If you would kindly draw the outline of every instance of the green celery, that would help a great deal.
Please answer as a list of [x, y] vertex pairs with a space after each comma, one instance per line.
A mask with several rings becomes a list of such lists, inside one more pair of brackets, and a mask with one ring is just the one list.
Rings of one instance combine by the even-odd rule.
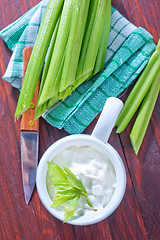
[[130, 137], [131, 143], [136, 154], [138, 154], [140, 147], [146, 132], [149, 122], [151, 118], [152, 113], [157, 100], [160, 89], [160, 68], [150, 88], [143, 101], [139, 112], [133, 127], [131, 133], [130, 132]]
[[[111, 1], [101, 0], [96, 1], [92, 0], [83, 1], [79, 0], [65, 0], [61, 14], [61, 18], [54, 43], [50, 49], [44, 69], [39, 94], [35, 118], [36, 119], [40, 116], [50, 107], [64, 99], [71, 94], [74, 89], [87, 79], [93, 76], [93, 70], [97, 71], [97, 69], [104, 65], [108, 38], [110, 28], [109, 27], [110, 23]], [[77, 79], [78, 73], [81, 75]]]
[[79, 200], [82, 195], [86, 198], [86, 202], [91, 208], [93, 205], [88, 196], [88, 194], [85, 188], [80, 180], [73, 174], [69, 168], [64, 167], [64, 170], [57, 165], [56, 163], [52, 162], [48, 162], [47, 181], [47, 188], [49, 195], [53, 201], [53, 203], [50, 207], [56, 207], [64, 204], [66, 205], [63, 205], [65, 213], [64, 215], [65, 217], [65, 222], [68, 221], [74, 217], [74, 213], [76, 209]]
[[[85, 35], [82, 46], [83, 46], [79, 62], [77, 73], [77, 78], [73, 85], [68, 87], [65, 92], [61, 93], [61, 98], [64, 99], [81, 84], [84, 80], [89, 79], [89, 75], [88, 77], [89, 72], [82, 73], [82, 68], [83, 70], [87, 49], [89, 44], [91, 32], [92, 32], [93, 28], [94, 21], [97, 10], [98, 5], [98, 1], [91, 1], [90, 12], [89, 10], [87, 25], [86, 23], [87, 27], [85, 34]], [[111, 1], [109, 0], [107, 3], [105, 14], [106, 14], [102, 31], [101, 42], [100, 40], [100, 45], [94, 68], [94, 71], [90, 77], [91, 77], [101, 70], [104, 66], [105, 58], [106, 57], [107, 45], [110, 30], [111, 10]]]
[[50, 0], [49, 2], [42, 21], [36, 40], [33, 50], [31, 55], [23, 82], [16, 109], [15, 116], [16, 119], [20, 117], [30, 106], [33, 96], [34, 92], [37, 82], [42, 70], [46, 54], [49, 46], [53, 31], [56, 25], [57, 20], [61, 11], [61, 10], [64, 0]]
[[[39, 110], [36, 116], [36, 120], [39, 117], [48, 109], [59, 102], [60, 102], [59, 95], [60, 94], [57, 94], [55, 95], [51, 98], [49, 99], [44, 103], [38, 107]], [[59, 83], [62, 75], [62, 71], [64, 63], [64, 61], [65, 51], [63, 57], [63, 58], [60, 64], [59, 69], [57, 76], [57, 81], [55, 87], [57, 88], [59, 87]]]
[[70, 95], [71, 95], [72, 91], [73, 93], [73, 89], [72, 85], [69, 85], [63, 92], [59, 93], [59, 99], [62, 100], [63, 100]]
[[[38, 99], [38, 102], [44, 85], [45, 83], [45, 81], [49, 67], [52, 55], [53, 50], [55, 43], [58, 30], [59, 24], [60, 19], [58, 19], [55, 29], [52, 35], [52, 37], [49, 48], [47, 54], [44, 67], [42, 76], [41, 81], [39, 92]], [[34, 118], [35, 120], [37, 119], [47, 110], [48, 106], [48, 102], [45, 102], [45, 103], [38, 107], [37, 105]]]
[[[99, 0], [98, 3], [98, 5], [96, 7], [96, 12], [95, 17], [93, 21], [93, 26], [91, 31], [87, 48], [85, 52], [85, 54], [82, 50], [82, 56], [83, 58], [83, 53], [85, 56], [83, 60], [83, 68], [80, 72], [79, 66], [78, 69], [77, 77], [75, 83], [72, 88], [73, 90], [85, 81], [93, 76], [93, 72], [96, 61], [97, 56], [101, 40], [102, 33], [103, 29], [103, 22], [105, 18], [107, 11], [108, 5], [108, 1], [103, 0]], [[79, 63], [81, 68], [82, 63], [81, 62], [81, 57]]]
[[59, 92], [62, 92], [69, 86], [73, 84], [75, 79], [78, 62], [84, 34], [88, 12], [88, 11], [90, 0], [85, 1], [75, 0], [72, 15], [70, 31], [67, 47], [65, 59], [62, 75]]
[[48, 109], [48, 102], [45, 102], [45, 103], [38, 107], [36, 107], [36, 109], [34, 119], [35, 120], [42, 116], [44, 112]]
[[52, 57], [52, 53], [54, 48], [57, 35], [59, 24], [60, 19], [58, 19], [55, 29], [53, 33], [49, 48], [47, 54], [44, 67], [42, 76], [41, 81], [39, 93], [39, 97], [40, 96], [45, 82], [47, 74], [50, 64], [51, 59]]
[[83, 67], [87, 50], [90, 40], [90, 38], [94, 22], [97, 10], [98, 2], [99, 1], [91, 0], [89, 9], [88, 18], [87, 16], [87, 21], [86, 25], [85, 32], [82, 44], [82, 48], [81, 50], [80, 57], [77, 70], [76, 79], [79, 79], [82, 75]]
[[107, 7], [106, 14], [103, 27], [102, 35], [100, 45], [98, 52], [98, 54], [94, 68], [94, 70], [93, 75], [97, 74], [99, 71], [103, 69], [105, 61], [107, 49], [107, 45], [110, 31], [111, 13], [111, 0], [108, 0], [107, 3]]
[[[55, 87], [56, 88], [58, 89], [60, 81], [61, 81], [63, 67], [64, 65], [64, 61], [66, 52], [65, 50], [62, 61], [61, 62], [57, 76], [57, 81]], [[48, 104], [47, 108], [49, 108], [56, 104], [56, 103], [60, 101], [59, 96], [59, 91], [58, 93], [53, 96], [53, 97], [48, 100]]]
[[[38, 119], [45, 111], [60, 101], [59, 96], [58, 94], [56, 95], [50, 99], [49, 99], [45, 102], [36, 108], [35, 116], [34, 119]], [[56, 83], [58, 86], [56, 86], [58, 89], [59, 83], [61, 76], [63, 63], [63, 59], [58, 72], [57, 79], [58, 79]]]
[[90, 37], [90, 41], [89, 41], [87, 50], [84, 62], [83, 69], [83, 74], [86, 73], [88, 73], [88, 77], [90, 77], [94, 68], [97, 56], [98, 51], [100, 44], [102, 33], [103, 27], [103, 23], [107, 11], [108, 1], [104, 0], [99, 0], [98, 3], [97, 10], [95, 18], [94, 23]]
[[124, 105], [117, 119], [115, 126], [119, 126], [118, 127], [116, 132], [119, 133], [123, 131], [126, 127], [130, 121], [133, 116], [140, 105], [150, 87], [160, 67], [160, 40], [155, 51], [151, 57], [148, 63], [143, 72], [137, 81], [137, 82], [132, 90], [124, 104]]
[[42, 105], [44, 103], [49, 99], [58, 94], [59, 90], [59, 84], [57, 87], [57, 77], [59, 69], [60, 64], [62, 60], [67, 43], [69, 33], [70, 29], [71, 16], [72, 14], [73, 4], [74, 0], [65, 0], [64, 3], [60, 22], [56, 40], [49, 68], [43, 89], [40, 97], [38, 102], [38, 106]]
[[47, 109], [48, 109], [56, 104], [60, 102], [59, 95], [57, 95], [52, 98], [48, 100], [47, 105]]

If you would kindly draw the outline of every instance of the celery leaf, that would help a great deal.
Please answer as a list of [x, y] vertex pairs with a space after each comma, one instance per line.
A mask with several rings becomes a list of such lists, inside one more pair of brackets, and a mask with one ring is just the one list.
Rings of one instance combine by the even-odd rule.
[[85, 188], [80, 180], [73, 174], [69, 168], [64, 167], [64, 170], [59, 167], [56, 163], [52, 162], [48, 162], [48, 169], [50, 176], [51, 181], [55, 189], [55, 195], [51, 207], [56, 207], [61, 205], [64, 204], [65, 218], [65, 222], [70, 220], [74, 217], [74, 213], [79, 200], [82, 195], [85, 196], [88, 204], [91, 208], [93, 206], [88, 197], [88, 194]]

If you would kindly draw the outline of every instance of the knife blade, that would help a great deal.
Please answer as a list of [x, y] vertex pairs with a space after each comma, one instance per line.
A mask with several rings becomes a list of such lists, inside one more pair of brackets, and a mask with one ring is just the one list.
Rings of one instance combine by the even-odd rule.
[[[36, 173], [38, 161], [39, 138], [39, 119], [35, 120], [34, 119], [35, 110], [38, 97], [38, 92], [39, 90], [40, 78], [37, 83], [32, 101], [31, 105], [29, 109], [23, 113], [20, 125], [20, 129], [21, 133], [20, 135], [21, 147], [21, 163], [22, 173], [23, 185], [25, 200], [26, 204], [28, 205], [35, 185], [36, 177]], [[23, 51], [23, 75], [22, 82], [24, 77], [27, 67], [32, 51], [33, 47], [29, 46], [31, 47], [26, 47]]]

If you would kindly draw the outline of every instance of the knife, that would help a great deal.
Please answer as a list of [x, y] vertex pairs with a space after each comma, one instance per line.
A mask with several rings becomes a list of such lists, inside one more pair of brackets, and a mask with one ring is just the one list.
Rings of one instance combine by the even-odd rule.
[[[39, 120], [34, 120], [34, 117], [36, 105], [38, 97], [38, 93], [39, 89], [40, 79], [39, 79], [35, 90], [32, 102], [30, 107], [27, 111], [23, 113], [20, 125], [20, 129], [21, 133], [20, 135], [21, 141], [21, 160], [22, 174], [24, 193], [26, 204], [28, 205], [35, 185], [36, 177], [36, 173], [38, 161], [39, 136]], [[27, 67], [32, 51], [33, 47], [26, 47], [23, 51], [23, 75], [22, 82], [24, 77]]]

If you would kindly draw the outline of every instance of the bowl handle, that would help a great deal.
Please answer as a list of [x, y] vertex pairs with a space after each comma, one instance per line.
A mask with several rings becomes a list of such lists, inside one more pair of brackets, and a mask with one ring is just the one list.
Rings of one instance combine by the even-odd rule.
[[101, 114], [93, 131], [91, 135], [99, 139], [104, 142], [107, 142], [113, 128], [115, 124], [117, 118], [123, 106], [123, 102], [119, 99], [114, 97], [109, 97], [111, 98], [108, 98], [105, 104]]

